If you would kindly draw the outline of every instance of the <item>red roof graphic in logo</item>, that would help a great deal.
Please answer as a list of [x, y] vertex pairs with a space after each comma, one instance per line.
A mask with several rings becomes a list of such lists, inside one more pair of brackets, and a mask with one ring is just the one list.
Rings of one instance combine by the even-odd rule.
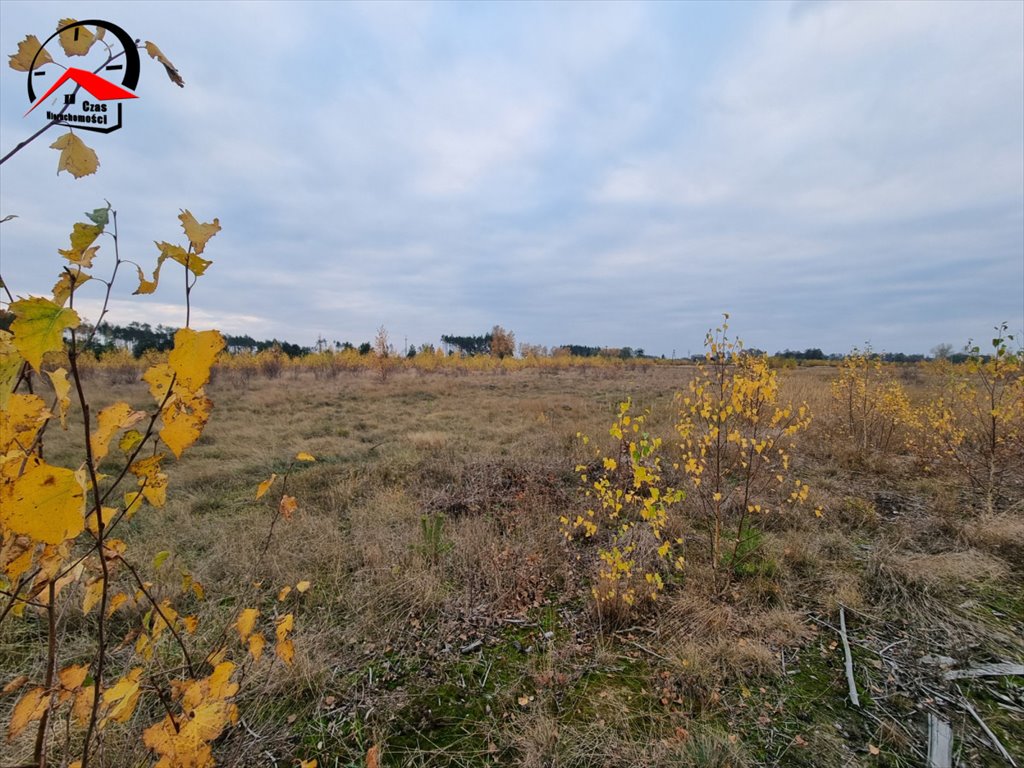
[[134, 98], [138, 98], [135, 94], [91, 72], [75, 68], [68, 68], [52, 87], [35, 102], [25, 115], [32, 111], [66, 81], [71, 80], [78, 84], [98, 100], [103, 101]]

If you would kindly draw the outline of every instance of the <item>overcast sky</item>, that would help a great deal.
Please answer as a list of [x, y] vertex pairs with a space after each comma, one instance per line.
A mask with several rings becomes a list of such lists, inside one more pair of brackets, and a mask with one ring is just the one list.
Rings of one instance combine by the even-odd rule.
[[[161, 48], [187, 81], [181, 90], [144, 53], [137, 100], [126, 104], [125, 128], [109, 135], [79, 134], [100, 154], [100, 172], [83, 180], [56, 174], [55, 128], [0, 168], [0, 214], [20, 217], [0, 226], [3, 276], [17, 295], [49, 293], [73, 222], [108, 199], [119, 212], [123, 256], [154, 265], [155, 240], [182, 241], [178, 211], [187, 207], [203, 222], [218, 216], [224, 229], [207, 247], [214, 264], [193, 293], [193, 325], [311, 344], [317, 339], [367, 341], [383, 323], [395, 342], [436, 343], [442, 333], [477, 334], [499, 323], [523, 341], [642, 347], [651, 354], [694, 353], [725, 310], [749, 347], [846, 350], [869, 341], [876, 350], [925, 352], [942, 341], [959, 347], [1005, 320], [1019, 333], [1024, 323], [1024, 2], [682, 3], [90, 3], [0, 2], [0, 54], [11, 55], [26, 33], [47, 38], [63, 17], [106, 19]], [[184, 323], [180, 280], [168, 280], [154, 296], [131, 298], [131, 275], [114, 298], [115, 322]], [[26, 116], [25, 74], [7, 68], [0, 69], [0, 154], [43, 124], [42, 109]]]

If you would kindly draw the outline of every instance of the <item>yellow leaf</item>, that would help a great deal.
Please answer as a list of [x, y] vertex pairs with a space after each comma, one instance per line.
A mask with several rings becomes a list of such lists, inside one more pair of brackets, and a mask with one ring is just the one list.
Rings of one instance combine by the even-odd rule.
[[140, 678], [143, 671], [143, 667], [135, 667], [115, 684], [103, 692], [101, 699], [107, 707], [105, 720], [112, 720], [116, 722], [125, 722], [132, 716], [140, 694]]
[[[85, 56], [96, 40], [96, 35], [85, 26], [75, 26], [74, 28], [59, 32], [59, 38], [60, 44], [68, 56]], [[66, 18], [58, 22], [58, 30], [76, 23], [76, 19]]]
[[285, 600], [292, 590], [292, 586], [286, 585], [279, 591], [277, 599], [280, 602]]
[[21, 371], [24, 360], [12, 342], [13, 335], [7, 331], [0, 329], [0, 409], [6, 409], [16, 381]]
[[366, 768], [379, 768], [380, 765], [379, 760], [379, 756], [380, 750], [378, 745], [374, 744], [368, 749], [366, 757]]
[[[9, 56], [9, 67], [17, 71], [27, 72], [31, 69], [37, 69], [54, 61], [49, 53], [43, 48], [36, 35], [27, 35], [18, 45], [18, 49], [16, 53]], [[33, 67], [33, 58], [36, 59]]]
[[100, 165], [98, 158], [95, 152], [73, 133], [68, 132], [57, 139], [50, 147], [62, 151], [58, 164], [58, 175], [62, 170], [66, 170], [76, 178], [80, 178], [95, 173]]
[[110, 441], [116, 432], [133, 426], [145, 417], [145, 412], [136, 411], [128, 404], [124, 402], [118, 402], [102, 410], [97, 417], [97, 429], [91, 434], [90, 443], [94, 461], [97, 465], [108, 454]]
[[102, 596], [104, 583], [102, 579], [98, 579], [86, 587], [82, 607], [83, 615], [88, 615], [91, 610], [100, 600]]
[[318, 760], [314, 758], [310, 760], [301, 760], [300, 763], [299, 768], [318, 768]]
[[241, 613], [235, 624], [240, 636], [240, 640], [244, 642], [248, 639], [255, 625], [256, 620], [259, 614], [258, 609], [252, 608], [245, 608]]
[[17, 350], [38, 373], [45, 353], [63, 349], [63, 333], [65, 329], [77, 327], [81, 323], [78, 314], [70, 308], [62, 308], [49, 299], [43, 298], [30, 298], [16, 301], [10, 304], [10, 310], [16, 316], [10, 328], [14, 336], [12, 342]]
[[15, 394], [10, 396], [7, 407], [0, 411], [0, 456], [15, 450], [25, 455], [33, 443], [39, 430], [47, 420], [48, 412], [45, 402], [39, 396], [32, 394]]
[[258, 500], [267, 492], [277, 477], [276, 473], [272, 473], [271, 477], [266, 480], [261, 482], [258, 487], [255, 499]]
[[181, 619], [183, 626], [188, 634], [194, 634], [198, 626], [198, 618], [195, 616], [186, 616]]
[[154, 273], [154, 283], [158, 280], [160, 268], [168, 258], [182, 265], [198, 277], [204, 274], [206, 269], [211, 265], [212, 261], [207, 260], [194, 253], [190, 253], [181, 247], [165, 242], [155, 242], [161, 254], [158, 258], [157, 268]]
[[88, 665], [72, 665], [60, 671], [58, 675], [60, 681], [61, 687], [69, 691], [73, 691], [81, 688], [88, 674], [89, 669]]
[[11, 482], [4, 482], [0, 489], [0, 524], [14, 533], [27, 535], [35, 540], [53, 544], [58, 544], [81, 533], [84, 527], [85, 495], [74, 471], [41, 463]]
[[294, 656], [294, 645], [287, 635], [292, 631], [294, 624], [294, 619], [292, 614], [287, 614], [279, 619], [276, 625], [275, 634], [277, 642], [275, 649], [275, 654], [285, 663], [291, 666]]
[[63, 368], [59, 368], [53, 371], [47, 371], [47, 374], [50, 379], [56, 396], [58, 411], [56, 415], [58, 415], [63, 428], [67, 430], [66, 416], [70, 403], [70, 383], [67, 377], [69, 372]]
[[[166, 499], [167, 475], [160, 470], [160, 463], [164, 457], [162, 453], [157, 455], [133, 462], [129, 467], [129, 471], [137, 477], [141, 488], [141, 493], [149, 503], [158, 508], [163, 506]], [[125, 500], [129, 510], [138, 504], [138, 498], [126, 496]]]
[[213, 222], [200, 224], [188, 210], [183, 210], [179, 217], [185, 233], [193, 247], [194, 254], [199, 254], [203, 253], [206, 243], [221, 230], [219, 219], [214, 218]]
[[184, 81], [174, 66], [164, 55], [156, 45], [149, 41], [146, 41], [145, 48], [148, 54], [163, 65], [171, 81], [180, 87], [184, 87]]
[[255, 662], [261, 658], [266, 641], [263, 635], [259, 633], [253, 633], [248, 639], [249, 652]]
[[152, 396], [159, 405], [163, 403], [174, 379], [174, 373], [167, 363], [160, 363], [152, 366], [145, 371], [142, 378], [148, 384]]
[[876, 746], [872, 744], [868, 744], [868, 750], [871, 755], [876, 756], [880, 754], [880, 749]]
[[179, 384], [191, 392], [196, 392], [208, 381], [211, 367], [218, 354], [226, 346], [220, 333], [214, 330], [199, 332], [183, 327], [175, 335], [175, 345], [168, 358], [168, 363], [176, 376]]
[[307, 592], [311, 586], [311, 582], [307, 580], [303, 580], [298, 582], [296, 586], [296, 590], [301, 594]]
[[128, 596], [123, 593], [118, 593], [109, 598], [106, 615], [108, 617], [112, 615], [124, 604], [128, 601]]
[[154, 280], [150, 281], [146, 280], [145, 275], [141, 267], [137, 267], [139, 286], [133, 293], [133, 295], [146, 295], [154, 293], [157, 287], [157, 275], [154, 275]]
[[6, 684], [2, 690], [0, 690], [0, 695], [6, 695], [18, 690], [26, 684], [29, 679], [27, 675], [21, 675], [16, 677]]
[[54, 303], [62, 307], [66, 304], [73, 291], [86, 282], [92, 279], [89, 275], [82, 272], [80, 268], [76, 268], [74, 271], [67, 269], [63, 271], [52, 289]]
[[279, 506], [279, 512], [286, 520], [290, 520], [294, 512], [298, 507], [296, 499], [289, 495], [286, 494], [282, 496]]
[[161, 412], [164, 425], [160, 431], [160, 437], [177, 458], [198, 439], [209, 418], [212, 402], [204, 396], [191, 394], [183, 391], [180, 395], [169, 400]]
[[306, 452], [299, 452], [295, 457], [296, 460], [306, 462], [314, 462], [317, 460], [312, 455]]
[[9, 743], [14, 740], [17, 736], [29, 723], [40, 719], [49, 706], [50, 698], [43, 687], [35, 687], [26, 692], [15, 705], [10, 717], [7, 739]]
[[126, 455], [130, 455], [143, 440], [143, 435], [138, 430], [132, 429], [125, 432], [118, 443], [118, 448]]

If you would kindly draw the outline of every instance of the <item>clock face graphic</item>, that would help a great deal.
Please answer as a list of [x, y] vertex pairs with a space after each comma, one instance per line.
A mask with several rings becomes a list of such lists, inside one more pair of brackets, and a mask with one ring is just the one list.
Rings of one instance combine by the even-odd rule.
[[[102, 20], [83, 20], [61, 27], [45, 41], [35, 55], [28, 73], [27, 90], [30, 107], [27, 114], [49, 101], [46, 117], [54, 122], [81, 130], [109, 133], [122, 127], [122, 104], [124, 100], [138, 98], [132, 91], [137, 87], [140, 67], [139, 53], [134, 40], [118, 26]], [[59, 90], [58, 97], [50, 98]]]

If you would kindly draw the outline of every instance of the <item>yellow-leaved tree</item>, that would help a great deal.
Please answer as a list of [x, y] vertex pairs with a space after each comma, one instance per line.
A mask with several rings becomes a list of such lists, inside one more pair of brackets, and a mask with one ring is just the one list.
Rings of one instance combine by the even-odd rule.
[[[186, 210], [178, 216], [185, 238], [181, 244], [158, 242], [153, 274], [121, 256], [116, 212], [109, 203], [73, 225], [68, 248], [57, 251], [65, 261], [49, 296], [17, 296], [0, 276], [0, 406], [0, 624], [19, 622], [18, 674], [2, 686], [3, 695], [16, 696], [3, 737], [4, 764], [82, 768], [113, 759], [103, 753], [104, 735], [112, 729], [137, 729], [162, 768], [203, 768], [214, 765], [213, 742], [237, 721], [237, 680], [263, 657], [266, 632], [275, 632], [275, 659], [292, 664], [294, 616], [275, 609], [258, 627], [259, 609], [242, 607], [236, 617], [237, 642], [228, 629], [200, 634], [196, 604], [206, 599], [206, 587], [185, 569], [177, 593], [155, 588], [144, 573], [158, 571], [171, 553], [162, 550], [149, 564], [134, 560], [122, 535], [134, 516], [155, 513], [167, 502], [168, 466], [197, 442], [210, 417], [212, 402], [204, 390], [224, 341], [218, 330], [194, 330], [190, 324], [191, 292], [212, 263], [202, 255], [221, 227], [217, 219], [203, 223]], [[97, 410], [83, 380], [83, 362], [107, 312], [116, 280], [131, 265], [139, 278], [136, 294], [153, 294], [168, 260], [184, 272], [184, 322], [166, 359], [152, 360], [142, 376], [152, 401], [145, 407], [120, 400]], [[96, 171], [95, 155], [71, 131], [53, 145], [61, 151], [61, 167], [77, 177]], [[81, 434], [81, 453], [62, 465], [45, 454], [44, 437], [54, 424]], [[79, 55], [103, 41], [100, 33], [66, 18], [58, 24], [60, 43], [69, 55]], [[287, 479], [293, 463], [315, 460], [300, 452], [284, 474], [263, 552], [267, 552], [275, 523], [294, 514], [298, 502], [287, 493]], [[47, 58], [36, 37], [29, 35], [9, 59], [13, 70], [29, 72]], [[99, 291], [101, 311], [91, 326], [79, 315], [83, 291]], [[180, 75], [154, 44], [144, 46], [180, 86]], [[2, 158], [3, 162], [55, 124], [54, 120]], [[256, 500], [268, 493], [278, 478], [272, 475], [256, 492]], [[201, 649], [198, 636], [219, 637]], [[100, 248], [110, 257], [102, 274]], [[76, 36], [62, 32], [70, 24], [80, 29]], [[77, 642], [65, 642], [73, 629]]]

